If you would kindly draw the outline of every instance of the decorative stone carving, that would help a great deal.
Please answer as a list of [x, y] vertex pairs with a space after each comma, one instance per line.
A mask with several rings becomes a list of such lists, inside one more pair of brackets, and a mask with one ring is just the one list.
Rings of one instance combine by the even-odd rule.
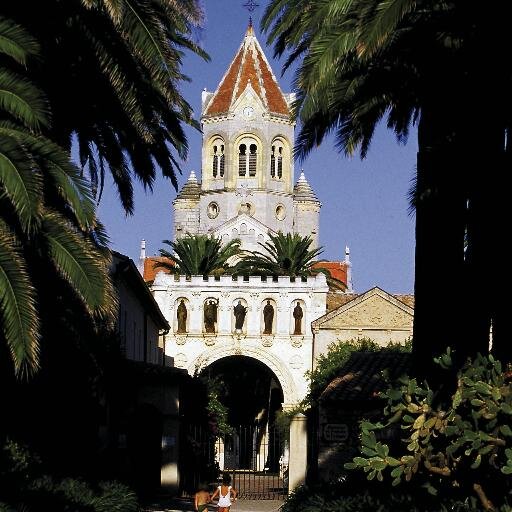
[[182, 353], [179, 353], [175, 355], [174, 360], [174, 365], [179, 368], [185, 368], [188, 360], [186, 354]]
[[291, 344], [294, 348], [298, 348], [302, 347], [304, 339], [304, 336], [297, 336], [293, 335], [289, 338], [291, 339]]
[[378, 328], [390, 328], [409, 327], [412, 325], [413, 317], [412, 315], [378, 295], [374, 295], [366, 300], [342, 312], [323, 324], [321, 328], [338, 328], [360, 326]]
[[216, 341], [216, 336], [214, 335], [204, 334], [204, 342], [206, 346], [211, 346], [215, 345]]
[[187, 336], [185, 335], [176, 335], [175, 338], [176, 344], [179, 345], [183, 345], [185, 344], [187, 340]]
[[272, 346], [274, 341], [274, 336], [267, 336], [263, 335], [261, 339], [262, 339], [262, 345], [267, 348]]

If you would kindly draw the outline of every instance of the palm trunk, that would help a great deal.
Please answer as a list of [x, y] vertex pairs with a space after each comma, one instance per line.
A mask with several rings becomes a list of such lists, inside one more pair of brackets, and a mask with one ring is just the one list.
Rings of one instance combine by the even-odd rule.
[[507, 155], [505, 151], [505, 129], [496, 122], [487, 122], [483, 120], [477, 124], [487, 127], [484, 134], [479, 133], [478, 145], [480, 156], [474, 155], [469, 194], [468, 242], [467, 259], [467, 292], [476, 297], [475, 290], [479, 290], [478, 294], [483, 297], [479, 300], [473, 300], [469, 313], [472, 323], [472, 331], [467, 334], [474, 346], [474, 352], [487, 353], [489, 345], [490, 331], [492, 325], [492, 351], [497, 358], [507, 362], [512, 361], [512, 353], [507, 339], [508, 335], [504, 328], [506, 319], [505, 304], [501, 290], [507, 290], [511, 275], [508, 254], [502, 247], [503, 234], [507, 221], [507, 201], [508, 189], [505, 185]]
[[457, 292], [462, 287], [464, 266], [464, 232], [465, 198], [460, 184], [461, 166], [457, 159], [457, 151], [451, 139], [454, 118], [446, 114], [449, 110], [437, 105], [432, 108], [427, 107], [423, 109], [418, 131], [419, 150], [417, 160], [415, 280], [415, 311], [413, 331], [413, 373], [420, 378], [427, 378], [431, 386], [438, 387], [442, 381], [442, 375], [432, 359], [445, 352], [448, 346], [457, 349], [459, 345], [458, 330], [461, 323], [460, 309], [456, 306]]

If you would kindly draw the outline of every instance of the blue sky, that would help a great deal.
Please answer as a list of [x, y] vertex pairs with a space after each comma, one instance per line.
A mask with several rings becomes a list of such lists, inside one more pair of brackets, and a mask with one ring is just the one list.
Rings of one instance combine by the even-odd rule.
[[[295, 163], [295, 180], [303, 167], [307, 178], [323, 205], [321, 212], [320, 237], [326, 259], [343, 259], [345, 245], [350, 246], [353, 269], [353, 283], [356, 291], [363, 292], [375, 285], [394, 293], [409, 293], [413, 291], [414, 273], [414, 216], [409, 215], [407, 195], [414, 172], [417, 147], [416, 130], [411, 130], [410, 140], [405, 146], [397, 143], [392, 132], [381, 126], [376, 132], [372, 146], [366, 159], [361, 161], [358, 155], [348, 159], [337, 152], [332, 139], [328, 139], [301, 164]], [[135, 183], [135, 215], [127, 218], [120, 207], [115, 189], [108, 182], [99, 207], [99, 215], [110, 235], [112, 248], [137, 260], [141, 238], [146, 240], [148, 255], [157, 255], [163, 239], [172, 238], [172, 201], [177, 194], [169, 181], [159, 178], [155, 184], [153, 193], [145, 192], [140, 184]], [[184, 56], [184, 70], [192, 82], [182, 84], [182, 93], [194, 109], [197, 119], [200, 115], [201, 91], [205, 88], [214, 91], [240, 45], [247, 27], [249, 13], [243, 8], [244, 0], [205, 0], [204, 5], [206, 16], [204, 28], [196, 33], [196, 39], [212, 57], [208, 64], [193, 55]], [[293, 73], [289, 71], [281, 78], [282, 62], [272, 59], [273, 51], [265, 45], [266, 38], [259, 32], [259, 22], [266, 0], [259, 0], [260, 6], [253, 14], [256, 33], [283, 91], [290, 92]], [[183, 175], [177, 178], [181, 187], [191, 170], [201, 171], [201, 133], [187, 128], [190, 150], [188, 160], [182, 164]]]

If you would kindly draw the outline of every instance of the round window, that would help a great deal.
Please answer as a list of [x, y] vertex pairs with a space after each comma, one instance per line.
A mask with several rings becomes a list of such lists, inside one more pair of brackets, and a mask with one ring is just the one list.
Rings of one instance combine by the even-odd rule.
[[280, 205], [277, 206], [275, 211], [275, 215], [278, 220], [284, 220], [284, 219], [286, 216], [286, 211], [284, 206], [280, 204]]
[[217, 203], [215, 202], [210, 202], [207, 208], [207, 214], [209, 218], [213, 218], [212, 219], [217, 217], [219, 213], [219, 207]]
[[240, 214], [244, 213], [251, 216], [254, 214], [255, 209], [254, 205], [249, 202], [242, 202], [239, 206], [238, 213]]

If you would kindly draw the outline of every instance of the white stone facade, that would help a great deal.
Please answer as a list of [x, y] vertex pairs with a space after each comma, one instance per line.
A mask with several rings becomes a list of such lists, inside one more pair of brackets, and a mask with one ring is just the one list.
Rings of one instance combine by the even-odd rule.
[[[256, 359], [266, 364], [276, 376], [282, 388], [284, 397], [283, 407], [291, 407], [302, 399], [307, 391], [306, 371], [311, 369], [313, 353], [311, 322], [324, 314], [326, 309], [327, 284], [323, 275], [291, 282], [289, 277], [279, 277], [277, 281], [254, 276], [234, 281], [231, 276], [210, 277], [206, 280], [201, 276], [192, 276], [189, 281], [183, 276], [173, 276], [162, 272], [157, 274], [152, 289], [156, 301], [171, 326], [171, 330], [166, 340], [166, 354], [174, 358], [175, 366], [186, 369], [192, 375], [219, 359], [233, 355], [241, 355]], [[206, 300], [215, 300], [218, 304], [218, 318], [214, 333], [205, 333], [204, 306]], [[274, 318], [272, 334], [264, 334], [263, 307], [269, 300], [274, 308]], [[248, 308], [242, 331], [236, 333], [233, 308], [239, 301]], [[177, 316], [177, 306], [183, 298], [187, 308], [187, 333], [178, 333]], [[302, 307], [303, 315], [300, 335], [294, 335], [293, 309], [298, 301]]]

